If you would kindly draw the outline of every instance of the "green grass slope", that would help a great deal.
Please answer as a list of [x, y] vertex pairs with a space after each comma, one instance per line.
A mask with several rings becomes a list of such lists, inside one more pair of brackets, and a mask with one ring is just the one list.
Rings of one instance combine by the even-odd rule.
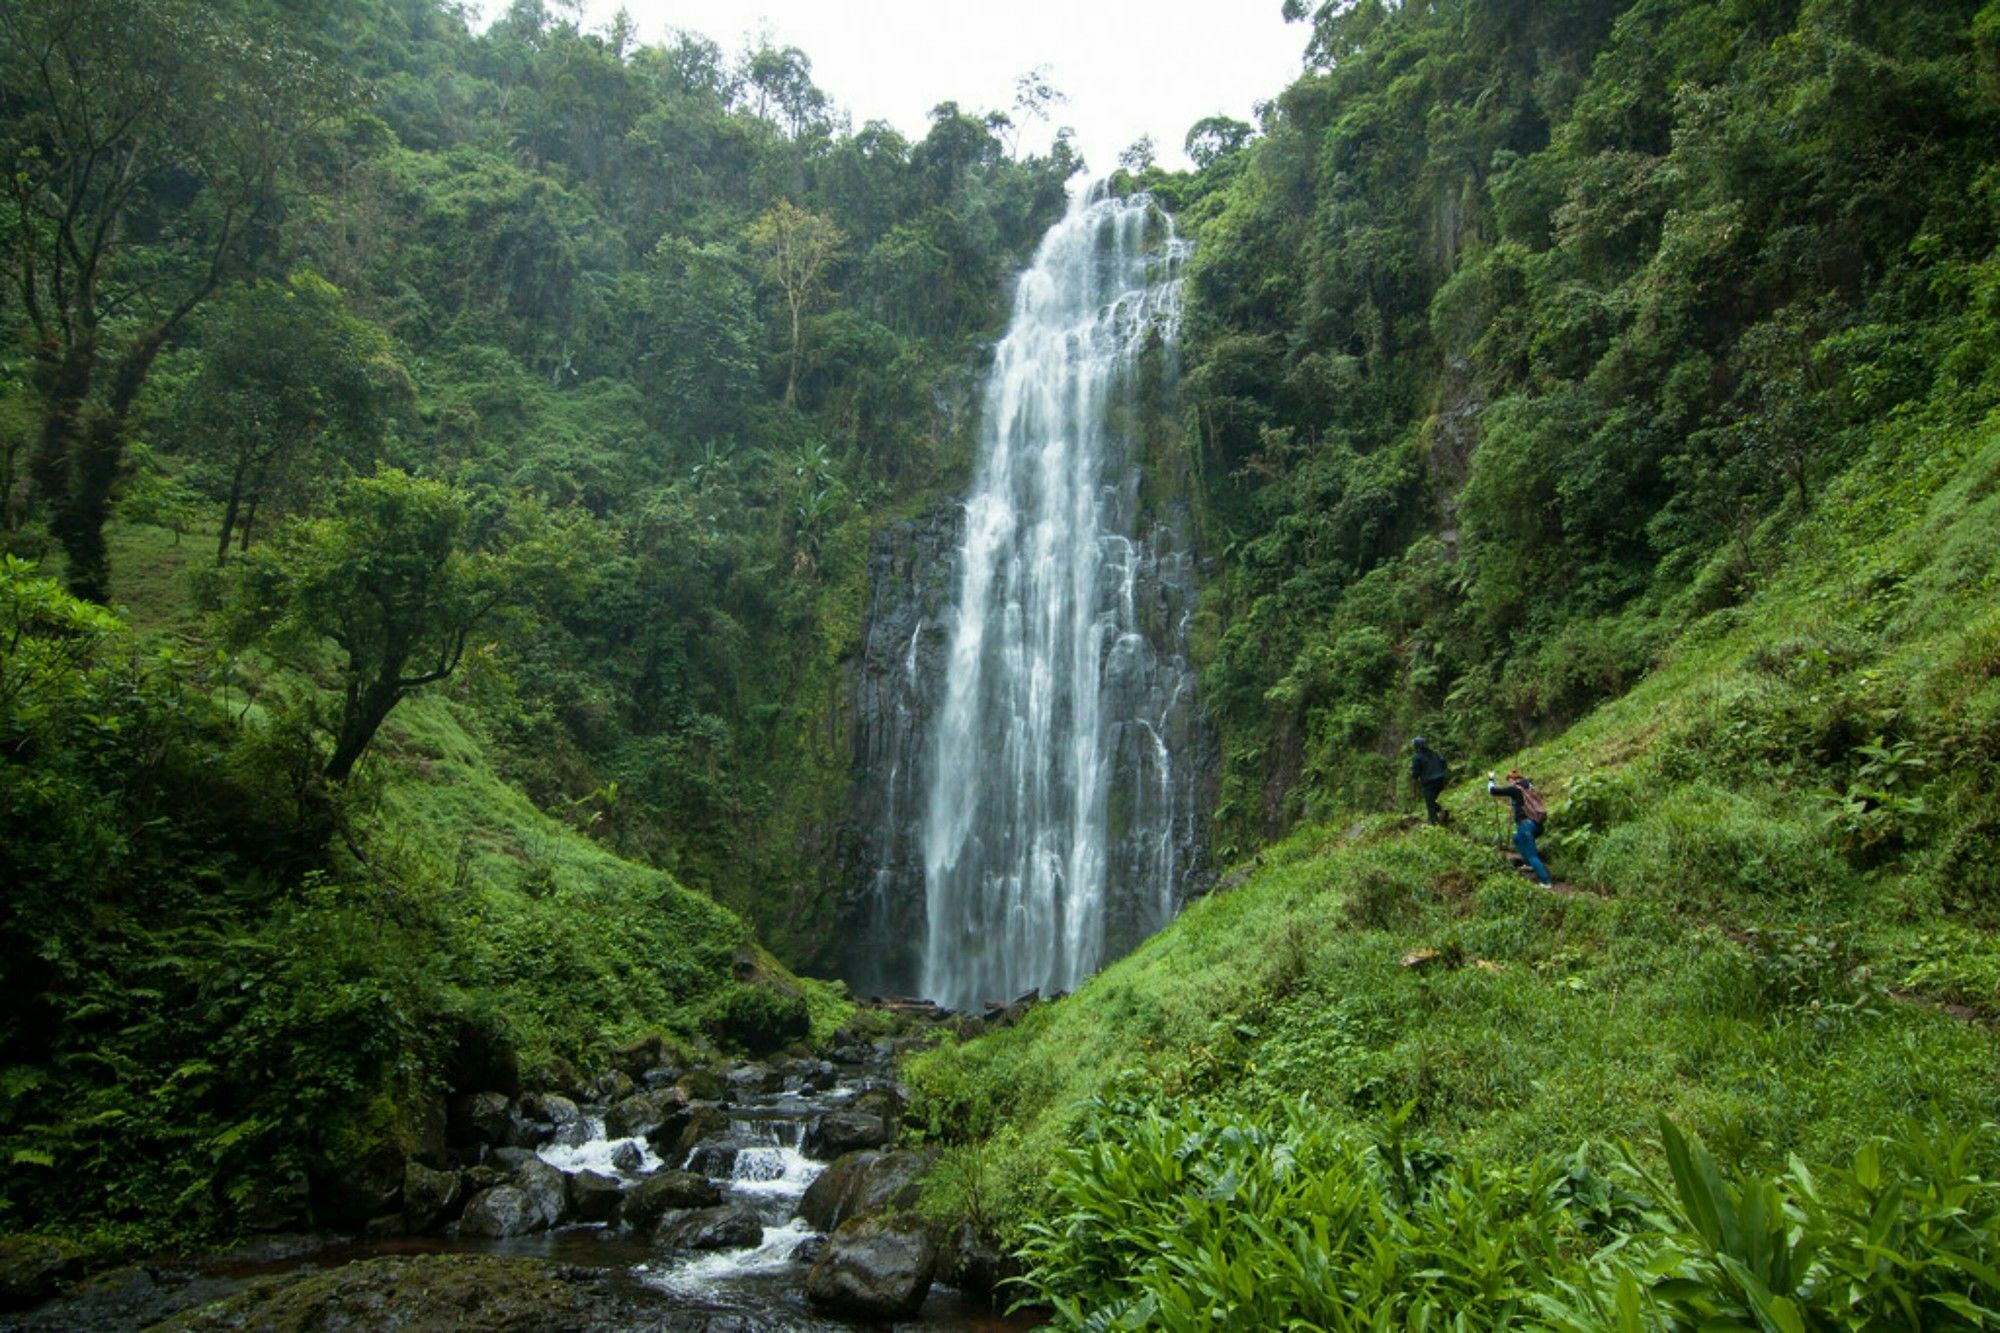
[[1569, 892], [1549, 894], [1504, 864], [1499, 807], [1472, 781], [1447, 794], [1457, 833], [1392, 815], [1322, 822], [1259, 854], [1167, 930], [1063, 1001], [1037, 1008], [1017, 1028], [921, 1056], [910, 1070], [932, 1132], [950, 1147], [941, 1202], [1011, 1229], [1051, 1216], [1050, 1161], [1087, 1126], [1094, 1097], [1243, 1119], [1299, 1097], [1330, 1127], [1375, 1125], [1407, 1106], [1411, 1133], [1499, 1168], [1617, 1138], [1656, 1144], [1661, 1114], [1698, 1132], [1722, 1160], [1752, 1169], [1847, 1162], [1869, 1140], [1933, 1120], [1974, 1127], [2000, 1108], [2000, 947], [2000, 416], [1968, 426], [1913, 417], [1885, 424], [1867, 456], [1804, 524], [1763, 534], [1764, 578], [1737, 603], [1693, 619], [1646, 681], [1518, 762], [1554, 799], [1544, 855]]

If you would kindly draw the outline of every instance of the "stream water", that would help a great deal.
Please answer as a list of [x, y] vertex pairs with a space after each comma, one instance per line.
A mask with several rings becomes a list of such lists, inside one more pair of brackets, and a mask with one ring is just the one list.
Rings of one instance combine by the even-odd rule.
[[260, 1279], [320, 1271], [389, 1256], [471, 1253], [542, 1259], [565, 1265], [572, 1278], [595, 1285], [593, 1331], [705, 1330], [709, 1333], [758, 1333], [763, 1330], [835, 1331], [868, 1328], [966, 1333], [1013, 1333], [1038, 1326], [1031, 1318], [1006, 1316], [945, 1286], [934, 1286], [914, 1319], [874, 1323], [831, 1317], [809, 1304], [803, 1290], [807, 1265], [793, 1254], [814, 1232], [795, 1215], [805, 1190], [826, 1166], [800, 1151], [806, 1129], [820, 1114], [843, 1105], [889, 1073], [886, 1064], [843, 1066], [834, 1085], [816, 1090], [795, 1074], [767, 1093], [734, 1089], [720, 1105], [729, 1119], [726, 1133], [712, 1135], [680, 1162], [663, 1162], [643, 1138], [607, 1139], [600, 1108], [588, 1108], [576, 1131], [536, 1150], [543, 1161], [566, 1172], [594, 1170], [632, 1184], [668, 1165], [706, 1175], [721, 1189], [724, 1203], [752, 1207], [763, 1222], [762, 1240], [754, 1247], [706, 1252], [663, 1252], [644, 1234], [600, 1224], [576, 1225], [501, 1241], [422, 1236], [365, 1241], [329, 1236], [271, 1237], [253, 1249], [194, 1262], [149, 1264], [22, 1315], [0, 1315], [0, 1330], [90, 1330], [146, 1327], [183, 1310], [227, 1297]]

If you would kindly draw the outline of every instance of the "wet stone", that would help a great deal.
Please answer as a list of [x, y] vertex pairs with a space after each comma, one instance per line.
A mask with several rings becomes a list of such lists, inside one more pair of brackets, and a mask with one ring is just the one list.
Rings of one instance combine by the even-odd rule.
[[935, 1277], [937, 1249], [922, 1221], [909, 1216], [851, 1220], [834, 1233], [808, 1275], [806, 1287], [809, 1300], [846, 1314], [875, 1318], [903, 1317], [917, 1312]]
[[755, 1210], [743, 1205], [725, 1205], [717, 1207], [669, 1213], [662, 1218], [654, 1234], [655, 1244], [667, 1249], [702, 1250], [749, 1248], [762, 1243], [763, 1220]]
[[729, 1178], [742, 1148], [734, 1142], [709, 1140], [695, 1146], [688, 1158], [687, 1170], [712, 1178]]
[[590, 1121], [579, 1118], [558, 1127], [552, 1140], [557, 1146], [573, 1148], [581, 1146], [594, 1140], [596, 1132]]
[[822, 1115], [808, 1128], [801, 1149], [807, 1156], [822, 1160], [831, 1160], [847, 1152], [882, 1147], [888, 1143], [892, 1134], [890, 1126], [881, 1116], [854, 1110], [839, 1110]]
[[731, 1092], [739, 1094], [768, 1094], [782, 1090], [784, 1079], [781, 1073], [765, 1065], [753, 1064], [735, 1067], [726, 1076], [726, 1082]]
[[451, 1107], [450, 1126], [454, 1137], [467, 1142], [497, 1146], [505, 1141], [510, 1119], [511, 1107], [509, 1098], [503, 1093], [490, 1091], [471, 1094], [456, 1100]]
[[433, 1170], [415, 1162], [406, 1164], [403, 1192], [404, 1217], [408, 1231], [418, 1234], [425, 1233], [450, 1220], [462, 1198], [461, 1179], [457, 1173]]
[[567, 1181], [570, 1210], [576, 1220], [588, 1223], [603, 1223], [612, 1221], [621, 1209], [622, 1193], [620, 1182], [614, 1177], [586, 1169], [569, 1176]]
[[705, 1177], [687, 1171], [667, 1170], [655, 1174], [626, 1194], [623, 1199], [621, 1218], [627, 1226], [640, 1229], [650, 1226], [663, 1214], [671, 1211], [713, 1207], [721, 1202], [720, 1189]]
[[502, 1185], [479, 1192], [470, 1200], [458, 1225], [460, 1236], [497, 1239], [527, 1234], [537, 1229], [538, 1209], [525, 1192], [513, 1185]]

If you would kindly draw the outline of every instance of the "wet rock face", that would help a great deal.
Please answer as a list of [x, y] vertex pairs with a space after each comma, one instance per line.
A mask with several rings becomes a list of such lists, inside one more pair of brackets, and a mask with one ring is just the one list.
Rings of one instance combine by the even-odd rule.
[[506, 1144], [511, 1123], [511, 1102], [506, 1093], [490, 1091], [470, 1094], [456, 1099], [451, 1107], [451, 1134], [455, 1141], [499, 1147]]
[[606, 1135], [615, 1139], [645, 1135], [658, 1128], [686, 1104], [686, 1097], [676, 1088], [663, 1088], [633, 1095], [613, 1106], [606, 1114], [604, 1123]]
[[855, 781], [840, 847], [838, 884], [842, 929], [841, 975], [861, 994], [911, 994], [920, 980], [924, 934], [924, 878], [921, 838], [932, 713], [940, 697], [949, 646], [949, 618], [956, 594], [956, 551], [962, 539], [963, 517], [955, 498], [877, 533], [869, 556], [870, 598], [861, 657], [854, 670], [852, 736]]
[[820, 1160], [832, 1160], [847, 1152], [882, 1147], [889, 1142], [893, 1134], [893, 1123], [876, 1114], [854, 1110], [836, 1110], [823, 1115], [808, 1128], [802, 1147], [804, 1155]]
[[527, 1198], [536, 1223], [534, 1229], [541, 1230], [556, 1226], [566, 1219], [568, 1212], [568, 1195], [567, 1180], [563, 1172], [537, 1159], [519, 1166], [514, 1179], [515, 1184]]
[[528, 1234], [534, 1230], [539, 1211], [535, 1203], [518, 1186], [500, 1185], [479, 1192], [471, 1198], [459, 1223], [459, 1235], [469, 1237], [498, 1239]]
[[622, 1200], [622, 1186], [616, 1178], [586, 1168], [568, 1177], [567, 1183], [570, 1211], [575, 1220], [586, 1223], [609, 1223], [617, 1217]]
[[864, 1218], [845, 1224], [833, 1234], [807, 1277], [806, 1292], [812, 1302], [842, 1313], [873, 1318], [893, 1318], [913, 1314], [919, 1308], [934, 1279], [938, 1249], [921, 1221], [912, 1217]]

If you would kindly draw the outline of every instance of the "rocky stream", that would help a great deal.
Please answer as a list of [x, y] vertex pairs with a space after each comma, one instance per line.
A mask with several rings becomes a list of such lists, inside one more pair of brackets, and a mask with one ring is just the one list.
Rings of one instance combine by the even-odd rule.
[[968, 1228], [941, 1229], [913, 1211], [928, 1155], [899, 1145], [905, 1096], [894, 1075], [894, 1057], [920, 1035], [836, 1044], [829, 1056], [676, 1068], [657, 1046], [565, 1091], [475, 1092], [452, 1098], [444, 1152], [411, 1156], [360, 1235], [276, 1234], [222, 1255], [128, 1266], [71, 1283], [52, 1300], [0, 1319], [0, 1330], [255, 1329], [706, 1330], [710, 1333], [867, 1328], [1009, 1331], [1036, 1327], [1034, 1318], [1004, 1315], [1003, 1258]]

